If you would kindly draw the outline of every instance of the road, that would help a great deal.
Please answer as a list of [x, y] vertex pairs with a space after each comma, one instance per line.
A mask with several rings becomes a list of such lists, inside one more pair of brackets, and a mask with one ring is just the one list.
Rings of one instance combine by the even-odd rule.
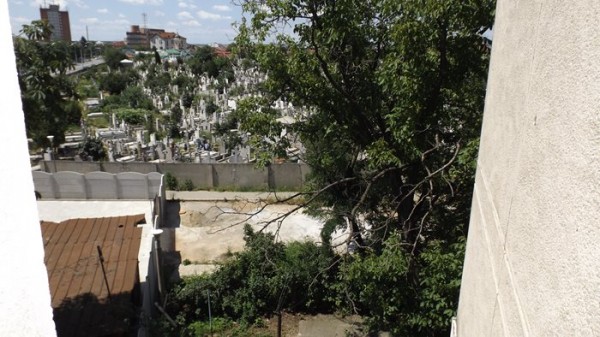
[[100, 57], [81, 63], [79, 63], [75, 64], [74, 69], [67, 71], [67, 75], [71, 75], [72, 74], [77, 73], [85, 69], [104, 63], [104, 59]]

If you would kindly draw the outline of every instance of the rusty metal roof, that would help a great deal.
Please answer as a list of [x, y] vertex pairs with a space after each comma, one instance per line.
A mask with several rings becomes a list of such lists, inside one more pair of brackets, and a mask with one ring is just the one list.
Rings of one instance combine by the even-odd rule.
[[[142, 230], [137, 225], [145, 222], [144, 214], [127, 216], [79, 219], [71, 219], [58, 223], [42, 221], [41, 226], [45, 252], [45, 262], [48, 274], [54, 315], [58, 336], [116, 336], [126, 332], [129, 321], [133, 315], [132, 294], [139, 283], [138, 268], [138, 255]], [[109, 298], [97, 247], [101, 248], [105, 269], [111, 296]]]

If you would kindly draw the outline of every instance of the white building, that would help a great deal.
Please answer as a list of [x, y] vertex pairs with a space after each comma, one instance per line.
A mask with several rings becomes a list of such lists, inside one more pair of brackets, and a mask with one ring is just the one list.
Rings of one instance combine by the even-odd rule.
[[155, 48], [159, 50], [176, 49], [181, 50], [187, 48], [187, 43], [186, 38], [176, 33], [170, 32], [164, 32], [157, 34], [153, 35], [150, 39], [150, 47]]
[[600, 55], [599, 33], [596, 24], [600, 18], [600, 3], [596, 0], [564, 1], [520, 1], [498, 0], [480, 148], [455, 333], [459, 337], [484, 336], [597, 336], [600, 332], [600, 170]]

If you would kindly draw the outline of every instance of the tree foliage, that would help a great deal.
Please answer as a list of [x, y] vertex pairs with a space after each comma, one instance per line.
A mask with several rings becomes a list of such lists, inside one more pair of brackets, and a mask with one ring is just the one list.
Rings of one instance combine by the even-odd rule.
[[79, 154], [83, 160], [98, 161], [102, 161], [107, 158], [107, 154], [103, 144], [101, 140], [96, 138], [88, 138], [85, 142]]
[[199, 76], [204, 75], [217, 79], [222, 82], [226, 79], [231, 83], [234, 79], [234, 75], [231, 60], [226, 57], [216, 56], [212, 47], [210, 46], [204, 46], [197, 49], [197, 50], [187, 62], [187, 64], [195, 75]]
[[121, 65], [120, 63], [123, 59], [127, 59], [125, 53], [121, 50], [117, 48], [111, 47], [106, 47], [103, 53], [103, 58], [105, 62], [111, 70], [115, 70], [119, 69]]
[[156, 110], [150, 97], [145, 93], [141, 87], [137, 86], [128, 86], [118, 94], [107, 96], [100, 102], [100, 109], [103, 111], [107, 111], [111, 112], [116, 109], [124, 108], [143, 109], [149, 111]]
[[64, 133], [69, 125], [78, 125], [81, 117], [81, 105], [74, 103], [77, 97], [74, 85], [66, 74], [73, 66], [68, 46], [62, 41], [48, 41], [51, 33], [51, 29], [48, 22], [41, 21], [33, 21], [28, 25], [24, 25], [21, 31], [27, 38], [18, 36], [13, 39], [22, 101], [27, 133], [39, 146], [48, 146], [47, 135], [54, 135], [54, 145], [64, 142]]
[[146, 121], [146, 119], [151, 118], [153, 112], [146, 110], [142, 109], [124, 108], [114, 110], [116, 117], [120, 120], [124, 120], [127, 124], [134, 125], [143, 125]]
[[171, 84], [171, 76], [168, 71], [162, 70], [164, 68], [154, 65], [149, 67], [147, 76], [145, 86], [151, 90], [156, 93], [163, 93], [168, 92], [169, 85]]
[[99, 85], [101, 90], [108, 92], [113, 95], [115, 94], [119, 94], [125, 90], [129, 86], [135, 83], [139, 80], [139, 75], [133, 70], [130, 69], [125, 71], [114, 71], [100, 76], [99, 81]]
[[[338, 227], [349, 227], [349, 239], [356, 242], [363, 257], [347, 267], [347, 276], [361, 292], [347, 297], [358, 304], [372, 326], [391, 329], [405, 335], [430, 336], [447, 334], [458, 291], [461, 270], [440, 268], [439, 260], [461, 264], [461, 256], [455, 249], [466, 234], [474, 171], [474, 164], [484, 100], [488, 55], [482, 51], [480, 34], [493, 20], [494, 0], [439, 1], [435, 0], [346, 0], [340, 1], [244, 0], [240, 2], [251, 18], [241, 22], [235, 49], [250, 56], [268, 76], [264, 84], [265, 96], [238, 103], [238, 117], [243, 131], [248, 131], [263, 145], [256, 148], [267, 156], [281, 155], [287, 139], [279, 137], [282, 128], [276, 121], [278, 115], [269, 111], [272, 101], [281, 98], [307, 110], [299, 122], [287, 127], [299, 136], [306, 149], [304, 160], [311, 166], [310, 207]], [[376, 285], [378, 280], [399, 291], [393, 302]], [[442, 273], [442, 281], [455, 286], [443, 290], [430, 270]], [[434, 299], [441, 303], [433, 310], [426, 309]], [[292, 27], [293, 35], [282, 34], [282, 27]], [[391, 266], [383, 257], [388, 255], [398, 263]]]
[[234, 254], [212, 274], [185, 278], [173, 288], [167, 308], [181, 325], [176, 329], [185, 331], [188, 326], [194, 327], [193, 322], [208, 320], [208, 297], [210, 291], [212, 310], [212, 315], [252, 324], [259, 317], [269, 316], [278, 311], [289, 311], [310, 313], [317, 312], [326, 312], [332, 307], [327, 287], [335, 274], [334, 255], [328, 247], [322, 247], [310, 242], [294, 242], [287, 245], [275, 241], [272, 234], [253, 231], [250, 226], [246, 224], [245, 231], [246, 250]]

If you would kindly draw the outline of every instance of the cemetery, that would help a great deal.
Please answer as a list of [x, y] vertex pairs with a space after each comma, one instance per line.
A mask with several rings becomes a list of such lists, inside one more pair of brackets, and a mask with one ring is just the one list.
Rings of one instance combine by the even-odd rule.
[[[174, 60], [161, 58], [161, 63], [148, 52], [135, 55], [130, 66], [124, 67], [122, 61], [114, 65], [100, 66], [89, 72], [80, 73], [73, 79], [79, 89], [82, 109], [80, 125], [69, 129], [63, 137], [47, 136], [49, 146], [40, 153], [38, 144], [32, 144], [32, 165], [41, 164], [35, 168], [47, 171], [68, 169], [82, 173], [88, 172], [83, 165], [74, 170], [74, 162], [101, 163], [146, 163], [155, 165], [183, 163], [192, 164], [254, 164], [257, 160], [252, 134], [238, 131], [238, 121], [235, 113], [240, 101], [261, 98], [260, 83], [267, 78], [247, 61], [212, 55], [194, 58], [194, 55]], [[289, 137], [289, 145], [284, 156], [270, 159], [275, 163], [293, 162], [302, 164], [303, 146], [285, 128], [304, 115], [306, 111], [278, 98], [271, 106], [278, 115], [282, 131], [280, 137]], [[51, 165], [40, 163], [40, 159], [57, 162]], [[195, 53], [206, 53], [206, 48]], [[150, 166], [140, 172], [146, 173]], [[197, 182], [199, 186], [208, 184]]]

